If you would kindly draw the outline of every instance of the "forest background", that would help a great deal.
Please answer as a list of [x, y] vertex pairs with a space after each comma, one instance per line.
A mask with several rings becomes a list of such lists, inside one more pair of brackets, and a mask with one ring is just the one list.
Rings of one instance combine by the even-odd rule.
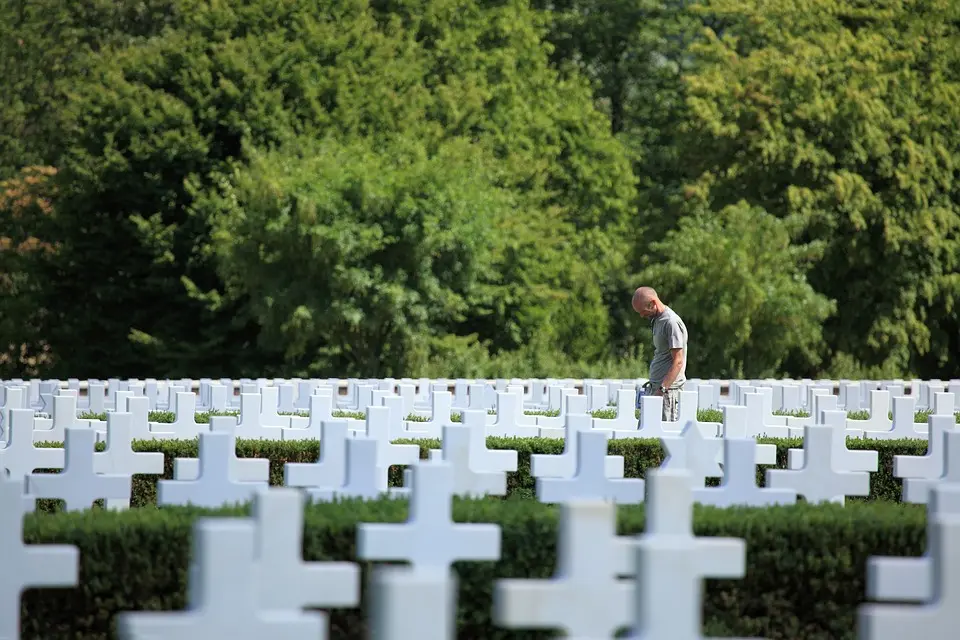
[[556, 0], [1, 0], [0, 19], [0, 377], [361, 376], [643, 376], [651, 353], [649, 325], [630, 310], [634, 287], [652, 284], [688, 324], [690, 377], [960, 377], [960, 206], [960, 3], [944, 0]]

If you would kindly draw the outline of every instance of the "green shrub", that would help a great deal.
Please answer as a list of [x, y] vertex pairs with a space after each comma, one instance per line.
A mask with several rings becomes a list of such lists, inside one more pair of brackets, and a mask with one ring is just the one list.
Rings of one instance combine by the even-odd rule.
[[[871, 475], [871, 495], [867, 498], [849, 498], [850, 501], [897, 501], [901, 499], [902, 481], [892, 475], [893, 455], [925, 455], [926, 440], [870, 440], [847, 438], [847, 446], [851, 449], [878, 450], [879, 470]], [[512, 449], [518, 451], [518, 470], [507, 475], [507, 498], [530, 500], [535, 499], [535, 478], [530, 475], [530, 456], [534, 454], [560, 454], [564, 449], [563, 439], [489, 437], [486, 442], [489, 449]], [[240, 458], [265, 458], [270, 460], [270, 485], [282, 485], [284, 465], [288, 462], [314, 462], [319, 459], [320, 444], [317, 440], [293, 441], [250, 440], [238, 439], [236, 450]], [[625, 477], [642, 478], [648, 468], [659, 466], [666, 455], [658, 439], [631, 438], [611, 440], [608, 445], [610, 455], [623, 455]], [[196, 458], [198, 453], [197, 438], [189, 440], [138, 440], [133, 442], [133, 450], [140, 452], [162, 452], [165, 458], [165, 470], [163, 478], [172, 479], [174, 458]], [[131, 505], [135, 507], [155, 506], [157, 476], [137, 475], [133, 477]], [[775, 444], [777, 448], [777, 468], [786, 468], [787, 449], [802, 447], [802, 438], [784, 439], [762, 438], [758, 442]], [[435, 439], [395, 440], [395, 444], [413, 444], [420, 447], [420, 459], [427, 459], [430, 449], [439, 449], [442, 443]], [[390, 467], [389, 486], [402, 486], [404, 466]], [[38, 500], [38, 509], [45, 512], [60, 511], [59, 501]], [[764, 487], [765, 471], [773, 465], [757, 465], [757, 484]], [[37, 446], [62, 446], [62, 443], [42, 443]], [[716, 486], [720, 479], [708, 479], [708, 485]], [[97, 449], [102, 451], [105, 445], [98, 442]]]
[[[866, 561], [875, 555], [920, 556], [925, 550], [925, 513], [921, 506], [884, 503], [850, 504], [845, 507], [800, 505], [762, 509], [694, 507], [694, 531], [697, 535], [743, 538], [746, 542], [746, 576], [742, 579], [705, 581], [704, 634], [712, 636], [765, 637], [774, 640], [854, 640], [856, 609], [865, 599]], [[26, 591], [22, 608], [22, 638], [52, 640], [105, 640], [112, 637], [115, 613], [132, 610], [176, 610], [185, 607], [193, 521], [200, 515], [233, 516], [249, 514], [248, 506], [219, 509], [174, 508], [27, 516], [23, 529], [27, 544], [72, 544], [80, 548], [80, 587]], [[556, 637], [548, 631], [509, 631], [492, 625], [492, 585], [497, 578], [548, 578], [554, 573], [556, 560], [557, 507], [533, 502], [486, 500], [454, 500], [453, 515], [458, 522], [495, 522], [502, 527], [502, 559], [496, 562], [460, 562], [455, 565], [459, 580], [457, 637], [489, 640]], [[302, 554], [310, 561], [355, 560], [358, 522], [402, 522], [407, 516], [407, 500], [347, 501], [307, 507]], [[368, 604], [364, 597], [361, 608], [331, 611], [329, 637], [346, 640], [366, 638]], [[644, 509], [642, 505], [619, 507], [617, 528], [620, 535], [632, 535], [644, 530]], [[369, 564], [361, 561], [364, 592]]]

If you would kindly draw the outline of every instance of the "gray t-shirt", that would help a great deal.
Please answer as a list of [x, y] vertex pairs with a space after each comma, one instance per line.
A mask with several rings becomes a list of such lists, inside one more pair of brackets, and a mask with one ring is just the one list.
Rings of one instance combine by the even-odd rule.
[[670, 307], [665, 307], [664, 311], [651, 322], [653, 336], [654, 354], [650, 365], [648, 377], [655, 387], [659, 387], [663, 379], [672, 366], [672, 357], [671, 348], [683, 348], [683, 364], [680, 372], [670, 388], [680, 387], [686, 380], [685, 376], [688, 334], [685, 325], [680, 317]]

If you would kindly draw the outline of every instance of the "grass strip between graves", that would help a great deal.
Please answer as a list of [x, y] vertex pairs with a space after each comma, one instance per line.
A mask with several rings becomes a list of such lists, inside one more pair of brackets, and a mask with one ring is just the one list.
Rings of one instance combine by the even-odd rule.
[[[764, 637], [773, 640], [854, 640], [857, 608], [865, 599], [866, 562], [870, 556], [920, 556], [924, 551], [926, 514], [922, 506], [877, 502], [814, 506], [806, 504], [762, 509], [694, 507], [695, 535], [743, 538], [746, 543], [746, 578], [705, 581], [704, 634], [708, 636]], [[22, 638], [53, 640], [105, 640], [114, 636], [114, 614], [127, 610], [177, 610], [185, 607], [193, 522], [201, 515], [233, 516], [250, 514], [248, 505], [214, 510], [181, 507], [137, 509], [123, 512], [93, 512], [27, 515], [23, 527], [27, 544], [73, 544], [80, 550], [79, 588], [38, 589], [25, 592], [22, 605]], [[497, 578], [548, 578], [555, 572], [558, 508], [526, 500], [489, 498], [481, 500], [454, 500], [453, 516], [456, 521], [498, 523], [502, 528], [502, 559], [497, 562], [458, 562], [454, 567], [459, 576], [457, 637], [489, 640], [557, 637], [549, 631], [509, 631], [492, 625], [492, 585]], [[407, 518], [407, 500], [377, 501], [351, 501], [307, 506], [302, 549], [305, 559], [313, 561], [351, 561], [355, 559], [358, 522], [401, 522]], [[329, 637], [344, 640], [367, 638], [367, 563], [362, 562], [364, 598], [359, 608], [331, 611]], [[618, 533], [623, 536], [643, 532], [644, 505], [618, 508]]]
[[[875, 440], [847, 438], [847, 446], [852, 450], [877, 450], [879, 459], [878, 471], [871, 474], [871, 495], [866, 498], [850, 497], [848, 501], [877, 501], [900, 502], [903, 480], [893, 477], [893, 456], [898, 455], [923, 456], [927, 450], [927, 442], [923, 440]], [[518, 451], [518, 470], [507, 474], [507, 498], [536, 500], [536, 480], [530, 473], [530, 456], [534, 454], [561, 454], [564, 448], [563, 439], [489, 437], [486, 444], [489, 449], [512, 449]], [[320, 443], [315, 440], [293, 441], [251, 440], [237, 439], [236, 451], [239, 458], [265, 458], [270, 460], [270, 485], [283, 485], [284, 465], [288, 462], [315, 462], [319, 459]], [[643, 478], [647, 469], [659, 467], [666, 455], [659, 439], [612, 439], [608, 444], [608, 454], [624, 456], [624, 477]], [[174, 458], [196, 458], [198, 454], [198, 439], [185, 440], [135, 440], [132, 448], [139, 452], [162, 452], [165, 458], [164, 479], [172, 479]], [[155, 505], [159, 476], [135, 475], [133, 479], [131, 506], [136, 507]], [[786, 468], [788, 448], [802, 448], [802, 438], [781, 439], [761, 438], [757, 442], [775, 444], [777, 448], [777, 465], [757, 465], [757, 486], [765, 486], [765, 471], [769, 468]], [[420, 447], [420, 459], [428, 459], [430, 449], [441, 449], [441, 441], [432, 439], [398, 440], [394, 444], [414, 444]], [[390, 467], [389, 486], [402, 486], [404, 466]], [[37, 509], [46, 512], [60, 511], [62, 502], [43, 499], [37, 501]], [[36, 446], [62, 446], [62, 443], [41, 443]], [[708, 479], [708, 486], [716, 486], [720, 479]], [[105, 443], [97, 443], [97, 450], [102, 451]]]

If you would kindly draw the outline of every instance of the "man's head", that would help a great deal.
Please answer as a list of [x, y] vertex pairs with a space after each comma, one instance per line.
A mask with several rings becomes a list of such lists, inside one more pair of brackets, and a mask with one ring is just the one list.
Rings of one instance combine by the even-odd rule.
[[638, 287], [634, 293], [632, 301], [633, 308], [641, 317], [648, 318], [652, 317], [662, 312], [664, 307], [655, 290], [650, 287]]

